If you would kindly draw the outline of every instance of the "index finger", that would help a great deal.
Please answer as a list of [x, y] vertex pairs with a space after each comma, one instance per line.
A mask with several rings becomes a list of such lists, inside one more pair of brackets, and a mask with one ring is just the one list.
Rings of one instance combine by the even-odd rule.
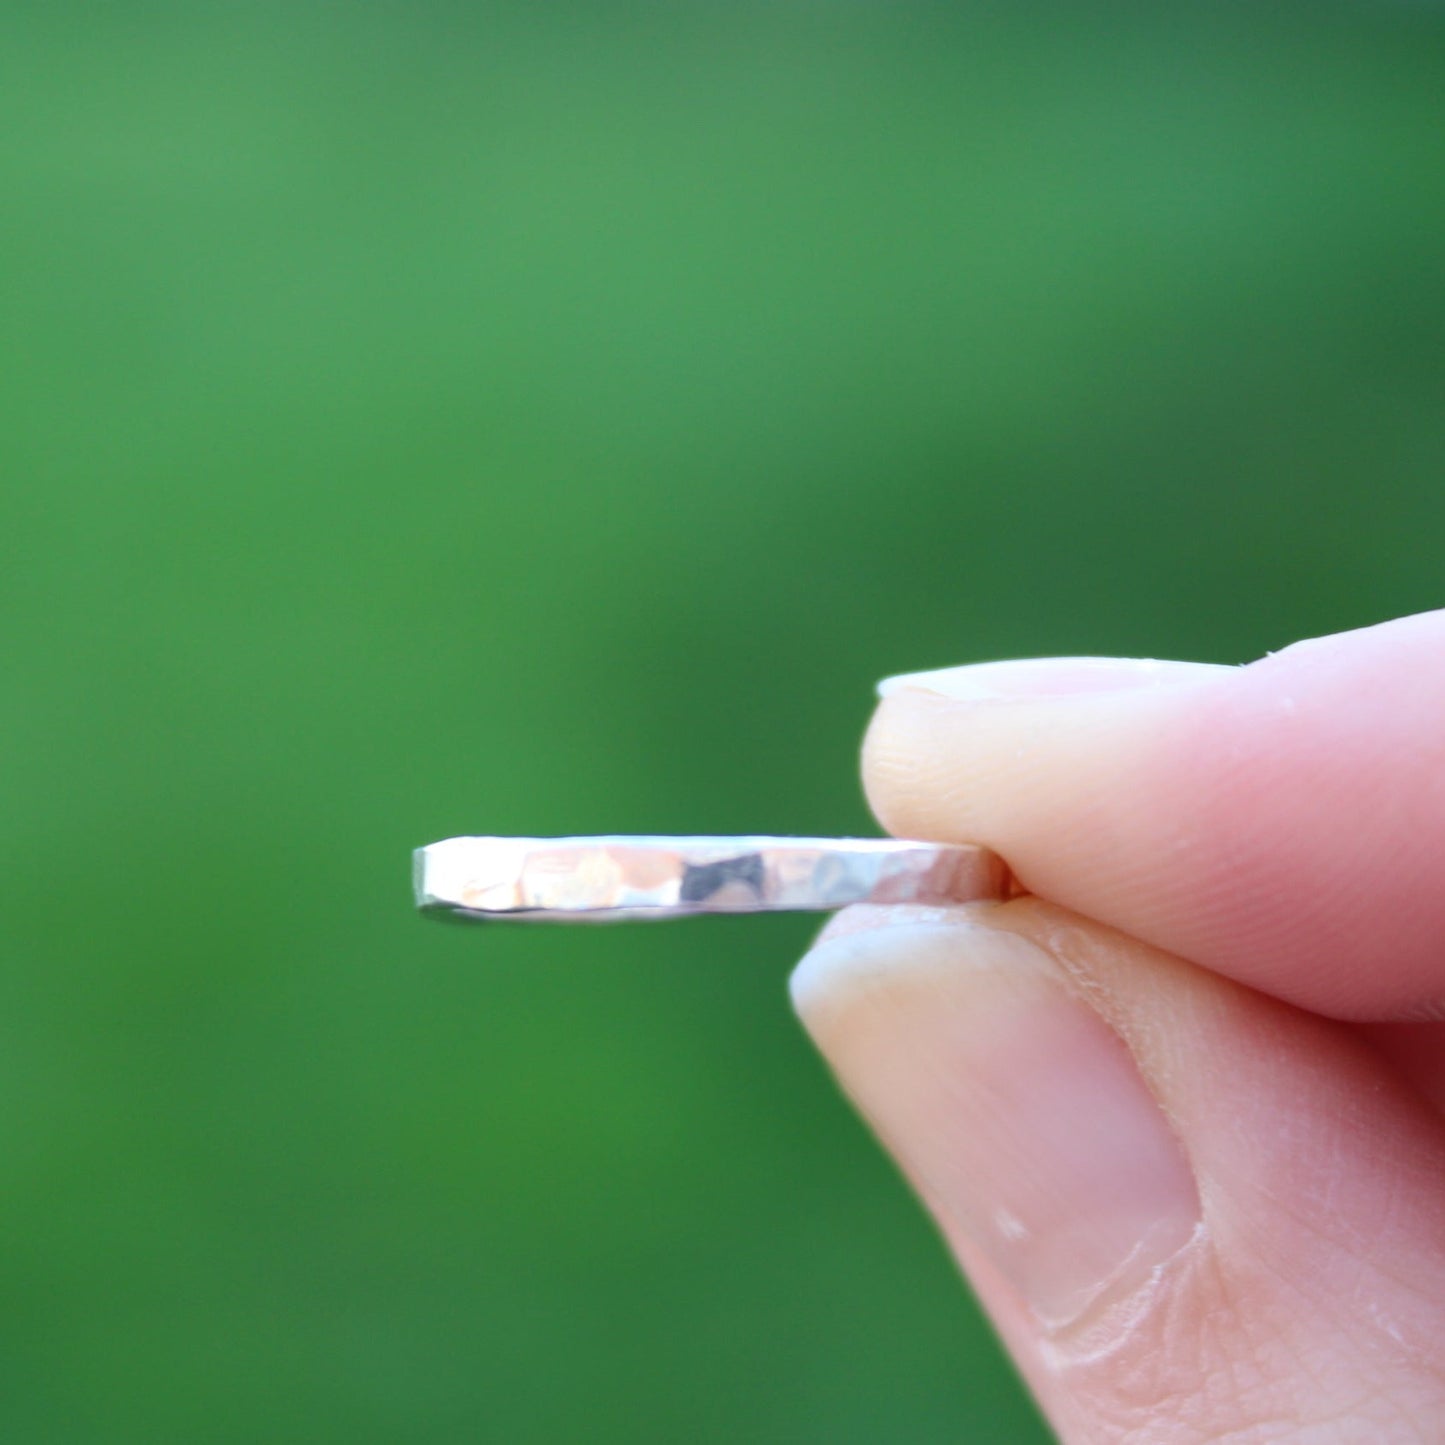
[[1110, 659], [1053, 659], [959, 668], [886, 680], [864, 751], [864, 779], [871, 803], [883, 824], [899, 836], [983, 843], [1002, 853], [1025, 888], [1184, 957], [1316, 1011], [1357, 1019], [1445, 1017], [1445, 611], [1298, 644], [1242, 668]]

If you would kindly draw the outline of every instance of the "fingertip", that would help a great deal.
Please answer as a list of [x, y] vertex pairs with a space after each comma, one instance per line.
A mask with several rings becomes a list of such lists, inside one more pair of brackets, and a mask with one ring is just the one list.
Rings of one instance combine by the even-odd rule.
[[1067, 1326], [1109, 1294], [1136, 1286], [1192, 1237], [1200, 1216], [1197, 1190], [1177, 1140], [1117, 1036], [1073, 990], [1044, 947], [1020, 931], [994, 925], [1005, 905], [977, 905], [939, 913], [884, 909], [853, 919], [820, 940], [793, 976], [797, 1010], [838, 1076], [945, 1226], [978, 1242], [1050, 1330]]
[[1340, 1438], [1378, 1439], [1380, 1400], [1438, 1404], [1443, 1260], [1437, 1223], [1441, 1130], [1351, 1033], [1032, 898], [935, 913], [885, 908], [853, 909], [828, 927], [794, 976], [794, 999], [840, 1081], [915, 1185], [1066, 1440], [1266, 1438], [1281, 1419]]
[[[861, 777], [867, 804], [884, 830], [898, 837], [931, 839], [926, 815], [929, 803], [936, 797], [935, 780], [931, 775], [940, 758], [930, 723], [931, 708], [926, 698], [900, 697], [885, 699], [875, 709], [865, 733], [861, 751]], [[970, 828], [965, 799], [959, 799], [946, 824], [961, 840]]]
[[[1445, 849], [1445, 611], [1296, 645], [1243, 668], [1077, 658], [921, 674], [927, 688], [896, 678], [872, 718], [863, 746], [863, 788], [883, 827], [897, 836], [980, 843], [1000, 852], [1026, 889], [1296, 1003], [1344, 1018], [1424, 1017], [1445, 999], [1445, 966], [1437, 942], [1445, 931], [1445, 892], [1437, 888], [1437, 861]], [[992, 674], [992, 697], [982, 698], [980, 679]], [[1016, 690], [1002, 697], [1001, 676]]]
[[[941, 984], [940, 966], [946, 971], [957, 958], [964, 939], [995, 904], [975, 903], [948, 907], [924, 905], [854, 905], [833, 915], [790, 975], [789, 990], [794, 1010], [824, 1054], [832, 1058], [834, 1038], [852, 1018], [895, 1005], [900, 995], [925, 991]], [[941, 938], [949, 945], [945, 951], [938, 948]]]

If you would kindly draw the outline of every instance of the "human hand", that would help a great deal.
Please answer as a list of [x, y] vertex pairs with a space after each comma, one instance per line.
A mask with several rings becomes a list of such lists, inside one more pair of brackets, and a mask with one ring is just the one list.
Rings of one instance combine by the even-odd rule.
[[1241, 669], [1097, 659], [984, 665], [890, 680], [864, 749], [865, 784], [878, 817], [899, 836], [987, 843], [1002, 853], [1031, 897], [950, 909], [858, 906], [833, 920], [793, 976], [795, 1006], [838, 1077], [921, 1194], [1061, 1439], [1077, 1442], [1441, 1442], [1445, 1426], [1445, 611], [1296, 645]]

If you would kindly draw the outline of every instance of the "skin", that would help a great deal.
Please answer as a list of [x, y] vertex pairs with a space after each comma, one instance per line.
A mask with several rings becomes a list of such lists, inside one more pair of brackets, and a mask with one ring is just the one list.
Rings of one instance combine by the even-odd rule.
[[864, 749], [864, 782], [878, 818], [896, 836], [984, 843], [1005, 856], [1027, 896], [948, 909], [863, 907], [844, 911], [826, 928], [792, 980], [797, 1010], [838, 1077], [921, 1195], [1060, 1438], [1067, 1442], [1438, 1442], [1445, 1437], [1445, 637], [1443, 611], [1294, 646], [1243, 668], [1068, 659], [956, 669], [888, 681]]

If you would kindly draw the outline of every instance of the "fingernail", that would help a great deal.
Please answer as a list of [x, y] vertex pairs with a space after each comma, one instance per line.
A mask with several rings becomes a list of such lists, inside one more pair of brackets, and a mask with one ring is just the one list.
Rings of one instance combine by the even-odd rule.
[[1009, 660], [886, 677], [876, 686], [879, 697], [888, 698], [907, 691], [925, 692], [954, 699], [977, 701], [1068, 696], [1086, 693], [1162, 687], [1202, 680], [1235, 670], [1222, 665], [1161, 660], [1100, 657], [1067, 657]]
[[1015, 1287], [1043, 1324], [1060, 1329], [1101, 1303], [1136, 1291], [1193, 1237], [1200, 1216], [1197, 1190], [1184, 1153], [1118, 1035], [1064, 983], [1062, 974], [1040, 947], [1015, 933], [980, 925], [972, 908], [943, 923], [935, 912], [910, 920], [907, 910], [878, 910], [904, 920], [871, 927], [853, 923], [820, 939], [792, 977], [795, 1007], [836, 1073], [953, 1240], [971, 1240]]

